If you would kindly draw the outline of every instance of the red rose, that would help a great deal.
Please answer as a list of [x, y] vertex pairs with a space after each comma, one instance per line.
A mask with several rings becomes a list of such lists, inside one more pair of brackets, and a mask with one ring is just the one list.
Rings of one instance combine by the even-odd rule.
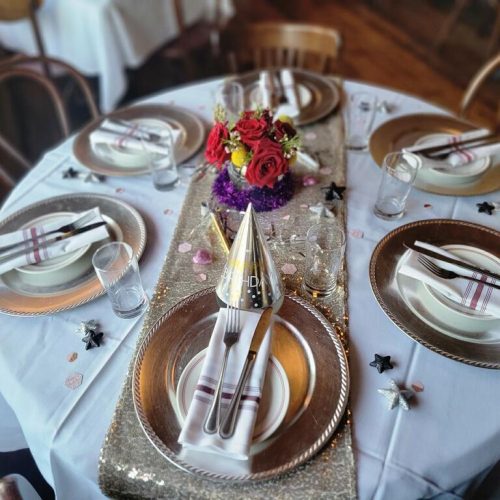
[[293, 126], [287, 122], [283, 122], [277, 119], [274, 124], [274, 128], [276, 140], [278, 141], [282, 140], [285, 134], [289, 140], [294, 137], [298, 134], [297, 133]]
[[208, 162], [215, 165], [220, 169], [225, 162], [230, 159], [230, 154], [226, 151], [224, 143], [225, 140], [229, 139], [229, 131], [224, 123], [220, 122], [216, 122], [209, 134], [207, 140], [207, 144], [205, 152], [205, 157]]
[[252, 158], [247, 167], [245, 177], [250, 184], [260, 187], [266, 186], [272, 188], [279, 176], [287, 172], [288, 168], [288, 163], [283, 154], [280, 145], [268, 138], [263, 138], [256, 146]]
[[269, 126], [264, 117], [259, 118], [251, 117], [251, 115], [244, 115], [235, 125], [235, 130], [239, 133], [241, 141], [248, 146], [253, 148], [266, 134]]

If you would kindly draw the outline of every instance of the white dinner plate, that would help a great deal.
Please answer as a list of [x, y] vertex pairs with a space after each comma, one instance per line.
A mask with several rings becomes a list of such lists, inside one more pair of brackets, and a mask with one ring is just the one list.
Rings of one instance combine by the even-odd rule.
[[[488, 156], [466, 164], [454, 167], [445, 160], [434, 160], [421, 156], [423, 164], [417, 175], [417, 180], [437, 185], [450, 186], [476, 182], [487, 171], [491, 164], [491, 158]], [[443, 139], [452, 136], [452, 134], [438, 133], [434, 134], [428, 134], [421, 137], [415, 142], [415, 145], [423, 145], [438, 139]]]
[[[253, 446], [267, 439], [278, 429], [286, 414], [288, 407], [290, 395], [289, 383], [283, 368], [275, 357], [271, 356], [269, 360], [262, 394], [253, 435]], [[182, 427], [194, 394], [206, 355], [206, 348], [191, 359], [182, 373], [178, 385], [176, 396], [179, 423]]]

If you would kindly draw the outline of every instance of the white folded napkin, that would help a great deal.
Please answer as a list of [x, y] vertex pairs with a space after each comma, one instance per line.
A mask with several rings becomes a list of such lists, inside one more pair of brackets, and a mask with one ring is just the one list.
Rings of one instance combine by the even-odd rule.
[[[478, 279], [484, 280], [484, 284], [471, 281], [464, 278], [442, 279], [433, 274], [418, 262], [418, 253], [410, 250], [410, 256], [399, 269], [400, 273], [423, 282], [457, 303], [474, 310], [500, 318], [500, 290], [490, 287], [487, 283], [499, 284], [500, 281], [455, 265], [429, 258], [440, 267], [460, 274]], [[459, 258], [450, 252], [438, 247], [423, 242], [415, 241], [416, 246], [433, 251], [442, 255], [454, 258]], [[462, 257], [458, 259], [465, 261]]]
[[[213, 331], [196, 390], [178, 440], [186, 449], [209, 452], [240, 460], [248, 459], [252, 438], [271, 346], [271, 328], [269, 328], [259, 350], [253, 367], [244, 390], [234, 434], [231, 438], [222, 439], [218, 433], [208, 434], [204, 432], [203, 427], [214, 393], [223, 359], [225, 347], [223, 342], [226, 317], [226, 309], [220, 309], [215, 327]], [[253, 334], [261, 315], [261, 311], [257, 312], [240, 311], [240, 321], [243, 326], [238, 342], [231, 348], [224, 380], [222, 402], [221, 421], [223, 421], [228, 406], [240, 376], [250, 345]]]
[[282, 69], [280, 73], [284, 94], [287, 100], [287, 103], [281, 104], [276, 114], [284, 114], [291, 117], [299, 116], [302, 105], [301, 105], [300, 94], [297, 87], [293, 73], [290, 69]]
[[[58, 236], [62, 233], [55, 233], [48, 236], [41, 236], [37, 238], [37, 242], [41, 245], [39, 250], [31, 251], [27, 253], [0, 263], [0, 275], [15, 268], [36, 263], [67, 254], [87, 245], [109, 237], [106, 225], [99, 227], [65, 239], [49, 245], [45, 247], [43, 245], [46, 241]], [[57, 229], [65, 224], [70, 223], [86, 214], [88, 212], [83, 212], [74, 216], [62, 218], [50, 223], [28, 228], [5, 234], [0, 235], [0, 246], [23, 242], [26, 241], [26, 248], [32, 245], [30, 240], [49, 231]], [[103, 220], [98, 207], [88, 211], [94, 215], [84, 225], [89, 225]], [[6, 254], [16, 252], [23, 248], [20, 246], [6, 252]]]
[[[141, 125], [137, 127], [132, 123], [130, 127], [108, 120], [104, 120], [98, 129], [94, 130], [90, 135], [90, 142], [93, 149], [96, 149], [96, 145], [102, 144], [120, 149], [125, 149], [140, 152], [156, 153], [162, 155], [169, 155], [169, 142], [161, 140], [170, 132], [172, 138], [172, 142], [175, 147], [181, 133], [180, 131], [167, 126], [163, 127], [157, 127]], [[160, 141], [154, 141], [149, 139], [151, 133], [161, 136]]]
[[[496, 143], [477, 147], [468, 150], [467, 146], [456, 146], [456, 152], [452, 152], [444, 161], [452, 167], [464, 165], [480, 159], [500, 152], [500, 143]], [[455, 135], [442, 138], [437, 138], [424, 143], [404, 148], [404, 151], [410, 152], [418, 154], [421, 150], [436, 146], [452, 145], [460, 141], [472, 139], [479, 139], [491, 133], [488, 129], [480, 129], [464, 133], [460, 135]]]
[[272, 94], [273, 84], [271, 78], [271, 73], [268, 71], [261, 71], [259, 75], [259, 89], [261, 101], [260, 105], [264, 108], [272, 108]]
[[128, 134], [135, 138], [142, 139], [151, 140], [151, 136], [156, 137], [165, 138], [173, 133], [173, 129], [166, 124], [163, 126], [158, 126], [123, 120], [117, 121], [109, 118], [104, 120], [98, 128], [122, 134]]

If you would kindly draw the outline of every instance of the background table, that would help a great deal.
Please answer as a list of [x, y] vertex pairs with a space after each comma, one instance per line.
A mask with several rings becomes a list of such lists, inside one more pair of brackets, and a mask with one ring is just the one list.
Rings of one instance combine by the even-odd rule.
[[[414, 191], [409, 198], [407, 214], [399, 222], [385, 222], [374, 217], [371, 210], [381, 173], [367, 153], [349, 153], [347, 167], [348, 253], [350, 337], [351, 401], [354, 422], [353, 431], [360, 498], [421, 498], [448, 492], [445, 498], [457, 498], [478, 476], [500, 460], [500, 372], [472, 367], [441, 357], [409, 339], [388, 320], [373, 297], [368, 278], [368, 263], [376, 243], [393, 228], [414, 220], [439, 217], [468, 220], [500, 229], [499, 215], [491, 216], [477, 213], [476, 202], [497, 200], [497, 194], [466, 198], [445, 197]], [[0, 451], [24, 446], [20, 427], [42, 472], [60, 498], [98, 498], [97, 475], [98, 456], [134, 347], [142, 320], [121, 320], [113, 316], [107, 299], [103, 297], [87, 305], [52, 316], [36, 318], [1, 317], [0, 342], [0, 391], [17, 416], [18, 424], [5, 407], [0, 412]], [[40, 199], [70, 192], [96, 192], [115, 196], [135, 206], [147, 220], [148, 244], [141, 266], [145, 287], [150, 295], [153, 289], [173, 231], [185, 192], [185, 185], [168, 194], [155, 191], [149, 177], [109, 178], [102, 184], [85, 184], [78, 180], [61, 179], [61, 172], [71, 164], [71, 138], [45, 157], [12, 194], [2, 212], [3, 216]], [[156, 96], [149, 102], [176, 104], [190, 109], [209, 121], [211, 117], [212, 96], [218, 82], [212, 81], [180, 89]], [[441, 111], [417, 99], [380, 88], [349, 82], [344, 86], [347, 92], [362, 90], [372, 92], [396, 107], [391, 115], [377, 114], [375, 127], [383, 121], [405, 113]], [[389, 376], [408, 388], [414, 381], [423, 383], [424, 391], [417, 394], [411, 411], [387, 410], [386, 401], [376, 390], [388, 386]], [[80, 321], [92, 318], [99, 321], [105, 334], [105, 344], [98, 349], [85, 351], [76, 330]], [[381, 375], [369, 365], [375, 352], [392, 356], [396, 368]], [[64, 380], [73, 372], [83, 373], [83, 384], [74, 391], [65, 387]], [[65, 357], [73, 351], [78, 353], [78, 360], [70, 364]]]
[[[100, 103], [101, 111], [106, 112], [112, 110], [127, 89], [126, 68], [137, 68], [157, 48], [178, 36], [179, 30], [173, 0], [79, 0], [45, 0], [44, 4], [36, 13], [47, 55], [60, 59], [72, 65], [86, 76], [99, 76]], [[31, 55], [37, 55], [37, 48], [28, 19], [14, 22], [0, 22], [0, 44], [11, 50], [18, 51]], [[216, 0], [182, 0], [184, 19], [186, 26], [190, 26], [202, 18]], [[221, 4], [223, 15], [232, 14], [232, 0], [224, 0]]]

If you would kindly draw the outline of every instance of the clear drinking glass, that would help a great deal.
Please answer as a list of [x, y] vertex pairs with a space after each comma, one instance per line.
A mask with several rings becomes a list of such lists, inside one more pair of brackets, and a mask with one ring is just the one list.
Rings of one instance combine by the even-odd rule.
[[326, 220], [310, 227], [307, 233], [306, 240], [306, 254], [304, 278], [302, 286], [304, 291], [313, 297], [323, 297], [332, 293], [336, 289], [337, 279], [345, 249], [345, 236], [344, 232], [335, 221], [326, 221]]
[[232, 81], [226, 81], [219, 86], [216, 91], [215, 104], [223, 107], [226, 112], [226, 115], [229, 121], [234, 122], [238, 120], [241, 113], [244, 109], [244, 91], [243, 87], [240, 83]]
[[374, 212], [377, 217], [387, 220], [397, 219], [401, 218], [405, 210], [406, 202], [418, 171], [421, 165], [421, 160], [417, 155], [406, 152], [397, 152], [386, 155], [382, 167], [382, 177], [377, 196], [377, 198], [374, 208]]
[[132, 318], [141, 314], [148, 307], [148, 298], [143, 288], [138, 266], [137, 260], [130, 245], [124, 242], [112, 242], [102, 246], [94, 253], [92, 261], [95, 271], [111, 302], [112, 308], [116, 315], [122, 318]]
[[167, 191], [175, 188], [179, 181], [179, 176], [175, 156], [175, 149], [173, 139], [171, 132], [167, 132], [161, 141], [165, 151], [160, 154], [149, 154], [149, 167], [155, 188], [161, 191]]
[[358, 151], [362, 151], [367, 149], [369, 136], [372, 126], [377, 107], [377, 100], [375, 96], [364, 92], [356, 92], [348, 96], [348, 101], [344, 111], [345, 131], [345, 145], [347, 149]]

